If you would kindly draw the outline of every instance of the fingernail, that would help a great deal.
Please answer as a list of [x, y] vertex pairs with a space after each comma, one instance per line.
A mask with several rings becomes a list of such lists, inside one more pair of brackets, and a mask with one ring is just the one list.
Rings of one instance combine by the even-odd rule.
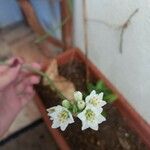
[[10, 66], [11, 67], [15, 67], [20, 63], [18, 59], [16, 57], [13, 62]]

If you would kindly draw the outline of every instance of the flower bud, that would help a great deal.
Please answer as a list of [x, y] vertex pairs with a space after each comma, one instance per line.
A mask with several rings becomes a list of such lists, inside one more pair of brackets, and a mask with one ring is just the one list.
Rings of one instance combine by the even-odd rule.
[[83, 110], [85, 106], [85, 102], [83, 100], [79, 100], [78, 102], [77, 100], [77, 106], [79, 110]]
[[74, 99], [77, 101], [81, 101], [83, 96], [82, 97], [82, 93], [80, 91], [76, 91], [75, 93], [74, 91]]
[[62, 101], [62, 106], [68, 109], [69, 107], [70, 109], [70, 102], [66, 99]]

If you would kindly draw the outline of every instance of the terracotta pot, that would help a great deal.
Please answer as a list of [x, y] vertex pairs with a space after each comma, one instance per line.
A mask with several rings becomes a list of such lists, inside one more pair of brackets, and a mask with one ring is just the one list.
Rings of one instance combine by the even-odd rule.
[[[113, 106], [114, 105], [115, 105], [126, 120], [127, 125], [133, 130], [134, 130], [144, 143], [150, 148], [150, 125], [145, 122], [142, 118], [131, 106], [123, 96], [108, 80], [101, 72], [100, 70], [96, 68], [96, 66], [92, 64], [90, 60], [87, 60], [83, 53], [78, 49], [74, 49], [76, 48], [69, 50], [61, 54], [57, 57], [58, 64], [64, 64], [68, 62], [72, 59], [75, 58], [81, 61], [87, 65], [90, 73], [93, 76], [98, 80], [100, 79], [104, 81], [107, 87], [111, 89], [112, 91], [118, 95], [118, 100], [114, 102]], [[51, 121], [50, 121], [48, 116], [47, 115], [46, 108], [43, 104], [37, 94], [36, 96], [36, 101], [43, 118], [49, 130], [53, 136], [60, 149], [64, 150], [68, 150], [71, 149], [63, 137], [57, 129], [52, 129], [51, 126]]]

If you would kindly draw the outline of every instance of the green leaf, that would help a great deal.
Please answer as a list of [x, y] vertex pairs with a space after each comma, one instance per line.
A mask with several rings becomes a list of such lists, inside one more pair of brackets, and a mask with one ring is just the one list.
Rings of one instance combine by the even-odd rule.
[[93, 90], [95, 90], [95, 88], [94, 84], [90, 83], [89, 84], [88, 82], [87, 87], [89, 93]]
[[96, 90], [103, 90], [105, 85], [104, 86], [104, 82], [101, 80], [99, 80], [96, 84]]
[[87, 88], [89, 93], [86, 93], [87, 96], [92, 90], [96, 90], [97, 93], [99, 93], [103, 92], [104, 94], [104, 100], [109, 103], [110, 103], [114, 102], [117, 98], [117, 95], [112, 92], [105, 84], [102, 80], [98, 80], [100, 81], [97, 81], [95, 85], [93, 83], [89, 83], [87, 84]]
[[106, 118], [108, 116], [107, 112], [103, 110], [101, 114], [103, 116]]
[[103, 92], [107, 94], [111, 93], [111, 90], [106, 87], [105, 83], [101, 80], [97, 81], [96, 85], [96, 89], [95, 90], [100, 93], [101, 92]]
[[117, 101], [117, 95], [115, 94], [111, 94], [107, 95], [104, 95], [104, 99], [107, 103], [111, 103], [115, 101], [116, 99]]

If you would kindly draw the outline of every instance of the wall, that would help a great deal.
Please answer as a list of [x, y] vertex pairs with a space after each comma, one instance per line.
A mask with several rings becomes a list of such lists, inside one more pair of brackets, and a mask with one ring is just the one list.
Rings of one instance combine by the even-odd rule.
[[[60, 9], [59, 4], [60, 0], [54, 0], [56, 1], [50, 0], [29, 0], [33, 7], [39, 20], [39, 21], [45, 30], [46, 31], [58, 38], [61, 39], [61, 32], [59, 28], [58, 27], [60, 24]], [[10, 25], [23, 20], [23, 16], [18, 3], [17, 0], [0, 0], [0, 28]]]
[[22, 15], [17, 2], [15, 1], [17, 0], [0, 0], [0, 28], [7, 26], [11, 24], [13, 24], [17, 22], [22, 20]]
[[61, 32], [60, 28], [57, 27], [60, 25], [61, 18], [60, 17], [60, 0], [30, 0], [31, 3], [35, 11], [39, 21], [44, 29], [51, 34], [52, 34], [56, 37], [60, 39], [61, 39]]
[[[86, 45], [82, 44], [85, 43], [84, 33], [87, 30], [87, 36], [89, 56], [92, 60], [108, 78], [123, 94], [127, 98], [129, 102], [143, 117], [146, 121], [150, 123], [150, 91], [150, 52], [150, 27], [150, 1], [146, 0], [112, 0], [114, 1], [106, 0], [86, 0], [86, 18], [83, 18], [83, 0], [76, 0], [75, 3], [75, 15], [74, 19], [75, 23], [75, 37], [75, 45], [84, 49]], [[122, 55], [119, 51], [120, 35], [121, 29], [119, 28], [133, 12], [139, 7], [139, 12], [135, 14], [127, 28], [124, 33], [123, 42], [123, 52]], [[86, 30], [83, 25], [83, 21], [80, 20], [86, 20], [87, 28]]]

